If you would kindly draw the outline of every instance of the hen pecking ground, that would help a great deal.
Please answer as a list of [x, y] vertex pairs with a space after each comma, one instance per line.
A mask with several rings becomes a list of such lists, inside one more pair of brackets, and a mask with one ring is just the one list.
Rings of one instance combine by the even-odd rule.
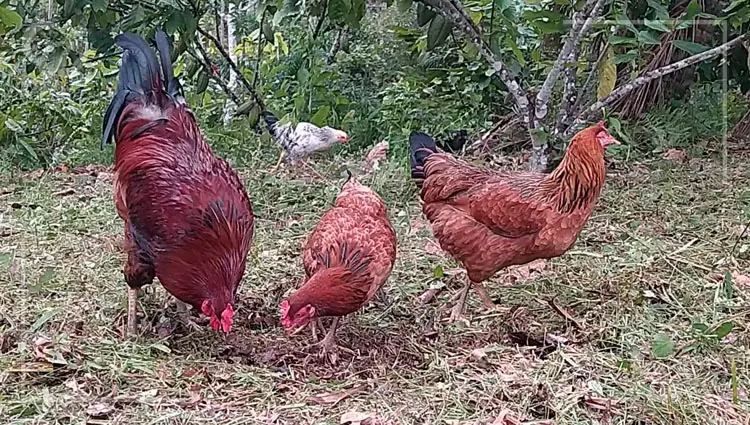
[[[156, 284], [142, 297], [141, 336], [132, 342], [121, 339], [125, 298], [120, 247], [122, 227], [111, 200], [111, 174], [102, 166], [51, 173], [3, 174], [0, 183], [0, 423], [237, 424], [572, 424], [747, 424], [750, 411], [747, 392], [750, 387], [750, 238], [744, 224], [750, 208], [750, 170], [743, 158], [730, 165], [727, 182], [717, 161], [697, 158], [683, 165], [664, 160], [610, 169], [603, 198], [572, 252], [547, 263], [541, 262], [500, 273], [489, 283], [490, 293], [505, 309], [485, 315], [476, 296], [470, 297], [469, 323], [447, 324], [441, 306], [459, 287], [450, 277], [456, 265], [436, 249], [419, 209], [416, 193], [401, 162], [385, 162], [372, 174], [361, 179], [383, 195], [399, 239], [397, 264], [387, 286], [388, 304], [374, 303], [363, 313], [344, 320], [338, 334], [340, 343], [355, 350], [356, 355], [345, 354], [332, 366], [308, 349], [309, 332], [288, 338], [278, 323], [278, 302], [302, 281], [301, 245], [323, 211], [330, 206], [343, 181], [338, 161], [316, 160], [314, 167], [331, 181], [310, 178], [304, 169], [267, 176], [268, 162], [249, 164], [242, 172], [258, 215], [254, 248], [242, 287], [236, 331], [227, 339], [207, 329], [199, 333], [182, 328], [173, 307], [163, 308], [168, 294]], [[431, 288], [439, 295], [424, 306], [422, 295]]]

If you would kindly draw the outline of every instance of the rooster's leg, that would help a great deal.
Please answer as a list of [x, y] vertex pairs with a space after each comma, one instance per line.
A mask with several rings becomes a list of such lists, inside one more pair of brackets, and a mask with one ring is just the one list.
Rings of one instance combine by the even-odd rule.
[[495, 309], [496, 305], [488, 295], [484, 286], [481, 282], [473, 282], [472, 285], [479, 295], [482, 301], [485, 308], [489, 310]]
[[460, 319], [463, 315], [465, 305], [468, 292], [472, 285], [472, 283], [467, 279], [465, 286], [460, 290], [459, 297], [451, 311], [450, 322], [454, 322]]
[[136, 334], [137, 320], [137, 299], [139, 288], [128, 287], [128, 298], [127, 321], [126, 336], [132, 336]]

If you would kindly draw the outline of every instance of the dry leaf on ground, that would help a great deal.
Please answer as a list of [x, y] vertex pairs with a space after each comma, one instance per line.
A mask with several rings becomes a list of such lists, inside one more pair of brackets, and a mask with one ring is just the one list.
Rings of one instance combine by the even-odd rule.
[[374, 414], [370, 413], [365, 413], [353, 411], [349, 412], [345, 413], [341, 416], [340, 421], [340, 425], [369, 425]]
[[308, 397], [308, 401], [314, 404], [334, 406], [341, 401], [361, 391], [364, 387], [364, 385], [359, 385], [347, 390], [341, 392], [333, 393], [323, 393], [313, 396]]
[[86, 408], [86, 414], [93, 418], [106, 418], [110, 416], [115, 410], [114, 406], [108, 403], [96, 403]]
[[687, 160], [687, 154], [683, 150], [679, 149], [672, 148], [670, 149], [662, 155], [662, 158], [665, 159], [681, 163], [685, 163]]

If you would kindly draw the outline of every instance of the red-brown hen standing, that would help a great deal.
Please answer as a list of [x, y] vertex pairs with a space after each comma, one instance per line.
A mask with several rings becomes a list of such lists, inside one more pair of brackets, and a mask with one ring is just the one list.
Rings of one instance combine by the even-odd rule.
[[153, 51], [143, 39], [134, 34], [121, 34], [115, 41], [123, 50], [117, 94], [106, 112], [102, 144], [115, 138], [115, 201], [118, 213], [125, 223], [125, 241], [128, 258], [123, 272], [128, 286], [128, 334], [136, 331], [136, 303], [139, 288], [152, 282], [155, 275], [171, 294], [209, 317], [212, 328], [229, 333], [232, 327], [236, 293], [245, 269], [247, 255], [252, 243], [254, 220], [250, 201], [236, 172], [223, 160], [215, 156], [201, 134], [194, 117], [179, 92], [179, 82], [174, 78], [170, 57], [170, 47], [165, 34], [159, 30], [156, 36], [163, 74]]
[[337, 198], [334, 207], [327, 211], [309, 237], [303, 252], [303, 261], [307, 279], [303, 286], [280, 304], [281, 322], [287, 330], [303, 327], [316, 318], [334, 316], [331, 327], [321, 344], [325, 353], [334, 347], [335, 331], [340, 317], [354, 312], [364, 307], [383, 286], [391, 272], [396, 256], [396, 236], [388, 217], [385, 203], [375, 192], [360, 183], [350, 175]]
[[572, 140], [564, 158], [557, 168], [550, 174], [527, 172], [495, 172], [472, 166], [445, 153], [439, 153], [434, 141], [424, 133], [411, 133], [410, 142], [412, 175], [420, 189], [424, 212], [441, 247], [464, 265], [469, 279], [451, 316], [454, 321], [461, 315], [468, 290], [473, 285], [487, 308], [495, 306], [481, 283], [507, 266], [525, 264], [536, 259], [560, 256], [574, 244], [580, 231], [591, 214], [604, 183], [605, 175], [604, 151], [607, 146], [620, 143], [610, 135], [602, 123], [579, 132]]

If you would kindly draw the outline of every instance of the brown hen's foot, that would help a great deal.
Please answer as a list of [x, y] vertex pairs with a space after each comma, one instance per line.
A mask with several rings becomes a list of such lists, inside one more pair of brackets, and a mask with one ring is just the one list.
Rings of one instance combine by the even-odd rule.
[[127, 313], [127, 323], [126, 332], [125, 336], [127, 337], [136, 335], [137, 329], [137, 299], [139, 288], [133, 288], [129, 287], [127, 295], [128, 300]]
[[331, 327], [322, 341], [311, 345], [314, 346], [320, 346], [321, 350], [320, 355], [323, 357], [327, 357], [332, 364], [336, 363], [338, 359], [338, 351], [340, 350], [354, 355], [354, 351], [336, 344], [335, 333], [340, 317], [334, 317]]
[[458, 294], [458, 298], [456, 302], [451, 311], [449, 322], [453, 323], [463, 318], [464, 310], [466, 301], [471, 284], [468, 281]]

